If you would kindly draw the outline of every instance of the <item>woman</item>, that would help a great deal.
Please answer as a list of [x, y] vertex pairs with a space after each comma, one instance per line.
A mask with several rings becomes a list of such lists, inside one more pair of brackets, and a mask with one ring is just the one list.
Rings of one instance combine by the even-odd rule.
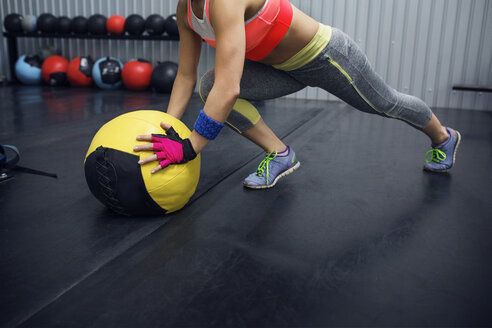
[[160, 124], [167, 131], [166, 135], [138, 136], [137, 140], [153, 143], [135, 147], [135, 151], [154, 150], [156, 154], [138, 162], [142, 165], [155, 161], [160, 161], [153, 174], [170, 164], [181, 164], [193, 159], [212, 140], [218, 135], [225, 123], [264, 149], [268, 154], [256, 171], [244, 180], [245, 187], [257, 189], [273, 187], [280, 178], [294, 171], [300, 165], [293, 150], [282, 142], [268, 127], [252, 104], [247, 101], [270, 99], [290, 94], [309, 86], [321, 87], [361, 111], [402, 120], [429, 136], [433, 147], [426, 155], [425, 169], [436, 172], [445, 172], [453, 166], [461, 137], [458, 131], [443, 127], [429, 107], [420, 99], [399, 93], [384, 83], [371, 67], [366, 57], [348, 36], [339, 30], [319, 23], [290, 4], [288, 0], [179, 0], [177, 8], [177, 19], [180, 36], [179, 67], [167, 112], [179, 119], [183, 114], [197, 83], [197, 69], [203, 39], [216, 48], [215, 68], [204, 75], [200, 82], [199, 91], [205, 105], [196, 122], [191, 136], [183, 141], [168, 124]]

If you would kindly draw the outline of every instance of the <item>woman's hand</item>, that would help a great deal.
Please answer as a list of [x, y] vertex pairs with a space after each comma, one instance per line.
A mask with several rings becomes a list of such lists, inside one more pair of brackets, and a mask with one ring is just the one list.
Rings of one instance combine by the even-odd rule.
[[177, 132], [173, 129], [171, 125], [165, 123], [161, 123], [161, 127], [166, 131], [166, 134], [139, 135], [136, 139], [139, 141], [148, 141], [152, 143], [137, 146], [133, 147], [135, 152], [144, 151], [155, 151], [155, 154], [139, 161], [138, 164], [143, 165], [155, 161], [161, 160], [158, 166], [154, 168], [151, 172], [153, 174], [166, 167], [171, 164], [183, 164], [194, 159], [197, 155], [189, 139], [182, 139]]

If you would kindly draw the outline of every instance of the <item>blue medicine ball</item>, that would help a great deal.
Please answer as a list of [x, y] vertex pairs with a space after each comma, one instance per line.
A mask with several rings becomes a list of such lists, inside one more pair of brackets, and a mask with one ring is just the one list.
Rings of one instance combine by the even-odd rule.
[[103, 57], [96, 61], [93, 66], [92, 72], [92, 76], [94, 81], [97, 86], [103, 89], [115, 89], [119, 88], [122, 84], [121, 72], [123, 67], [122, 63], [119, 59], [112, 57]]
[[19, 81], [24, 84], [31, 85], [40, 84], [42, 76], [41, 69], [42, 62], [38, 55], [32, 56], [22, 55], [17, 61], [15, 66], [15, 70], [16, 76]]

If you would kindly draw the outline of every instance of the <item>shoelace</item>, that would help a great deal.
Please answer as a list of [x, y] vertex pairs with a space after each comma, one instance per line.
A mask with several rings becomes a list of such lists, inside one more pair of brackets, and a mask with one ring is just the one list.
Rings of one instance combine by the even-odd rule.
[[269, 181], [269, 165], [270, 161], [271, 161], [277, 157], [278, 152], [274, 151], [270, 153], [269, 153], [263, 161], [259, 164], [256, 174], [259, 177], [263, 177], [263, 172], [264, 174], [266, 169], [267, 184]]
[[[446, 155], [443, 151], [437, 148], [434, 148], [432, 149], [426, 153], [425, 157], [426, 159], [426, 163], [430, 164], [431, 162], [440, 163], [445, 160], [447, 156]], [[429, 160], [429, 155], [431, 155], [431, 157]]]

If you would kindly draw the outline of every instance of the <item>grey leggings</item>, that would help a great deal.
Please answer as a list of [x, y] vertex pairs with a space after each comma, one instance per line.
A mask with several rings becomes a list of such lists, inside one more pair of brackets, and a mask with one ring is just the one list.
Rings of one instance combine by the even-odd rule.
[[[403, 120], [419, 130], [426, 127], [432, 117], [432, 111], [423, 101], [418, 98], [400, 93], [387, 85], [371, 66], [366, 56], [349, 36], [334, 27], [330, 42], [315, 59], [298, 69], [291, 71], [283, 71], [264, 64], [246, 60], [240, 87], [240, 98], [247, 100], [264, 100], [277, 98], [294, 93], [308, 86], [321, 88], [331, 93], [355, 108], [364, 112]], [[253, 126], [257, 122], [250, 122], [235, 108], [226, 122], [237, 131], [242, 132]], [[205, 74], [201, 80], [199, 88], [200, 94], [205, 102], [214, 82], [214, 71], [212, 70]]]

